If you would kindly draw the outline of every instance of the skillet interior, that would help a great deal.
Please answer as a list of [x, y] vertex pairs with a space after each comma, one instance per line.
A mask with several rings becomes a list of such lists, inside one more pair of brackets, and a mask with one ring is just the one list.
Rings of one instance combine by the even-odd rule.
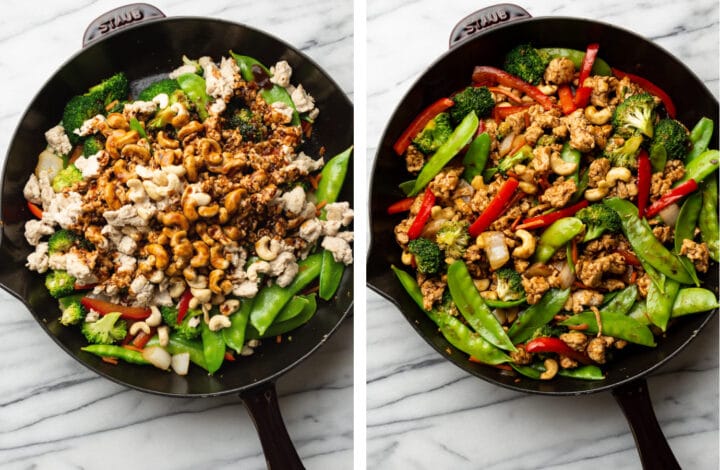
[[[310, 322], [292, 334], [292, 341], [266, 341], [251, 358], [226, 365], [212, 378], [198, 367], [191, 367], [190, 375], [183, 377], [149, 368], [129, 365], [111, 366], [80, 350], [85, 341], [76, 329], [63, 327], [57, 321], [59, 314], [57, 302], [48, 295], [43, 282], [44, 277], [24, 268], [26, 256], [32, 251], [24, 239], [24, 222], [31, 217], [22, 196], [23, 185], [36, 165], [36, 157], [44, 147], [43, 132], [56, 124], [68, 99], [114, 73], [124, 71], [136, 87], [147, 79], [170, 71], [179, 65], [183, 54], [193, 58], [208, 54], [217, 60], [229, 50], [250, 55], [269, 65], [285, 58], [293, 67], [292, 83], [301, 82], [314, 97], [321, 112], [314, 127], [313, 137], [301, 147], [307, 154], [316, 156], [323, 145], [329, 158], [350, 146], [353, 138], [352, 105], [338, 85], [310, 59], [287, 44], [267, 34], [239, 24], [213, 19], [175, 17], [147, 23], [122, 31], [92, 45], [69, 59], [43, 87], [34, 99], [22, 119], [10, 144], [2, 184], [2, 219], [3, 237], [0, 249], [0, 281], [25, 303], [38, 321], [60, 346], [89, 368], [119, 383], [148, 392], [181, 396], [213, 395], [236, 392], [258, 383], [274, 379], [298, 363], [323, 343], [352, 308], [352, 269], [347, 269], [337, 295], [332, 302], [319, 301], [319, 310]], [[339, 199], [352, 201], [352, 183], [347, 183]], [[354, 181], [351, 164], [346, 181]]]
[[[537, 47], [564, 47], [582, 50], [591, 42], [600, 42], [600, 56], [614, 67], [648, 78], [671, 95], [678, 110], [678, 120], [692, 127], [701, 116], [708, 116], [718, 121], [718, 104], [716, 99], [690, 70], [665, 50], [638, 35], [611, 25], [580, 19], [553, 17], [519, 20], [490, 30], [459, 45], [439, 58], [413, 85], [397, 107], [379, 144], [372, 175], [370, 209], [372, 244], [368, 255], [367, 274], [369, 286], [394, 303], [422, 337], [441, 354], [462, 369], [489, 382], [515, 390], [552, 395], [569, 395], [595, 392], [607, 389], [648, 373], [661, 365], [682, 349], [710, 319], [713, 313], [685, 317], [673, 324], [665, 338], [659, 338], [657, 348], [629, 347], [616, 359], [603, 367], [606, 372], [606, 379], [598, 382], [587, 382], [559, 377], [551, 381], [535, 381], [523, 378], [516, 382], [516, 377], [499, 370], [469, 362], [465, 354], [454, 349], [437, 331], [436, 327], [409, 298], [389, 269], [390, 265], [402, 266], [399, 250], [393, 238], [393, 227], [402, 218], [388, 216], [385, 211], [389, 204], [404, 197], [397, 185], [409, 178], [404, 166], [404, 160], [395, 155], [391, 145], [416, 115], [427, 105], [468, 85], [475, 65], [501, 65], [505, 52], [515, 45], [530, 42]], [[717, 265], [713, 265], [702, 281], [717, 293], [718, 279]], [[717, 124], [711, 146], [717, 148], [718, 135]]]

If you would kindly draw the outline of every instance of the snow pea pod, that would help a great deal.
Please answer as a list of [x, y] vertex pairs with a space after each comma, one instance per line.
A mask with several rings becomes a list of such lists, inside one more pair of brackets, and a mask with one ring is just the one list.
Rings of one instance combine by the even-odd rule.
[[673, 318], [685, 315], [709, 311], [720, 307], [720, 304], [715, 294], [708, 289], [695, 287], [687, 287], [679, 290], [672, 306], [672, 316]]
[[648, 315], [647, 310], [646, 301], [643, 299], [635, 302], [635, 303], [627, 315], [640, 323], [644, 325], [648, 325], [652, 323]]
[[674, 301], [679, 289], [679, 283], [672, 279], [666, 279], [664, 292], [661, 292], [654, 283], [650, 283], [648, 287], [648, 291], [646, 299], [646, 307], [647, 315], [651, 322], [663, 331], [666, 331], [668, 321], [670, 319]]
[[575, 171], [566, 178], [571, 179], [575, 182], [577, 187], [579, 182], [579, 178], [580, 164], [582, 156], [581, 152], [571, 146], [569, 142], [567, 142], [563, 145], [560, 156], [563, 161], [570, 163], [574, 163], [576, 167]]
[[410, 180], [400, 183], [398, 186], [404, 195], [409, 196], [413, 189], [416, 183], [415, 179], [411, 180]]
[[253, 303], [252, 298], [243, 300], [239, 309], [230, 316], [231, 325], [228, 327], [222, 330], [223, 339], [227, 347], [228, 347], [239, 353], [241, 352], [245, 342], [246, 332], [249, 318]]
[[500, 324], [483, 300], [475, 286], [466, 265], [461, 259], [451, 264], [447, 273], [447, 283], [453, 301], [470, 326], [486, 340], [498, 348], [515, 351], [515, 348]]
[[523, 365], [512, 363], [508, 364], [517, 372], [522, 375], [533, 380], [541, 380], [541, 374], [545, 371], [545, 367], [541, 364], [537, 363], [529, 365]]
[[685, 239], [693, 240], [695, 236], [695, 230], [699, 217], [702, 205], [702, 194], [698, 192], [690, 195], [683, 204], [680, 210], [675, 224], [674, 241], [674, 252], [679, 258], [692, 278], [696, 286], [700, 286], [700, 281], [695, 270], [695, 268], [691, 260], [680, 254], [684, 238]]
[[508, 301], [504, 301], [495, 299], [483, 299], [486, 305], [491, 308], [508, 308], [518, 306], [526, 303], [526, 297], [523, 297], [520, 299]]
[[181, 89], [195, 106], [197, 112], [201, 120], [205, 120], [208, 116], [207, 106], [209, 103], [210, 99], [206, 92], [206, 83], [204, 79], [198, 75], [193, 73], [188, 73], [177, 76], [177, 82]]
[[226, 351], [224, 339], [221, 331], [212, 331], [206, 323], [202, 321], [201, 337], [204, 357], [208, 372], [212, 374], [220, 368], [224, 360], [225, 352]]
[[642, 254], [642, 259], [666, 276], [684, 284], [692, 284], [693, 280], [683, 264], [678, 257], [669, 251], [653, 234], [648, 225], [643, 223], [639, 217], [637, 207], [627, 200], [614, 197], [604, 200], [604, 204], [617, 212], [620, 217], [623, 233], [629, 241], [635, 253]]
[[545, 230], [541, 236], [535, 254], [535, 261], [543, 263], [547, 262], [559, 248], [581, 233], [584, 228], [584, 224], [578, 219], [574, 217], [565, 217], [556, 221]]
[[129, 363], [141, 365], [147, 365], [151, 364], [143, 356], [141, 352], [125, 348], [121, 346], [108, 344], [91, 344], [80, 349], [83, 351], [88, 352], [101, 357], [110, 357], [119, 359]]
[[304, 260], [299, 263], [299, 271], [292, 283], [285, 287], [280, 287], [276, 284], [262, 289], [255, 298], [250, 316], [250, 322], [262, 335], [268, 329], [287, 302], [302, 289], [319, 276], [321, 268], [322, 258], [322, 254], [317, 253], [309, 256]]
[[[611, 312], [600, 312], [600, 316], [602, 324], [602, 333], [609, 336], [642, 345], [653, 347], [656, 345], [652, 332], [649, 328], [633, 318], [625, 315]], [[571, 316], [559, 325], [568, 326], [587, 325], [587, 329], [583, 333], [590, 334], [596, 334], [599, 330], [594, 311], [587, 311]]]
[[[315, 294], [307, 296], [294, 297], [302, 301], [295, 305], [301, 305], [301, 309], [292, 315], [292, 311], [296, 309], [289, 304], [277, 318], [275, 322], [269, 327], [265, 333], [261, 335], [251, 324], [248, 328], [247, 339], [260, 339], [271, 338], [285, 334], [290, 332], [305, 324], [313, 317], [317, 310], [317, 304]], [[283, 316], [283, 320], [279, 321]]]
[[636, 285], [633, 284], [618, 292], [605, 306], [600, 309], [601, 312], [611, 312], [625, 315], [632, 307], [636, 301], [638, 290]]
[[535, 330], [549, 323], [556, 314], [559, 313], [566, 302], [570, 294], [570, 289], [551, 289], [543, 295], [539, 302], [531, 306], [519, 315], [517, 319], [511, 326], [508, 332], [508, 335], [514, 344], [522, 343], [531, 338]]
[[688, 164], [696, 158], [707, 149], [709, 143], [713, 133], [714, 127], [714, 121], [706, 117], [702, 117], [694, 127], [690, 134], [690, 140], [692, 144], [692, 148], [685, 158], [685, 164]]
[[[545, 54], [550, 58], [554, 58], [565, 57], [572, 61], [576, 70], [580, 70], [586, 53], [585, 51], [563, 48], [540, 48], [539, 51]], [[612, 71], [607, 62], [600, 58], [596, 57], [591, 70], [591, 75], [599, 75], [608, 76], [612, 75]]]
[[490, 150], [491, 140], [489, 135], [487, 132], [483, 132], [472, 141], [463, 159], [463, 165], [465, 169], [462, 176], [466, 181], [471, 182], [475, 176], [482, 174], [487, 162]]
[[466, 115], [458, 126], [454, 130], [446, 142], [442, 144], [422, 168], [415, 182], [414, 188], [408, 196], [414, 196], [424, 189], [425, 187], [462, 148], [469, 143], [476, 131], [480, 121], [474, 111]]
[[715, 173], [720, 165], [720, 151], [716, 150], [706, 150], [685, 166], [685, 173], [682, 179], [677, 182], [674, 186], [676, 186], [691, 179], [698, 183], [700, 183], [706, 177], [711, 174]]
[[718, 183], [716, 178], [711, 178], [704, 182], [702, 189], [702, 205], [698, 221], [702, 239], [707, 245], [710, 257], [716, 261], [720, 261], [720, 226], [718, 220]]
[[565, 369], [561, 368], [557, 371], [559, 376], [583, 380], [604, 380], [605, 378], [600, 367], [593, 365], [585, 365], [570, 369]]
[[415, 279], [408, 273], [392, 265], [391, 268], [401, 285], [409, 295], [414, 302], [424, 311], [423, 298], [421, 290]]
[[302, 312], [304, 308], [308, 305], [309, 301], [307, 296], [294, 296], [285, 306], [275, 319], [274, 324], [286, 321], [296, 316]]
[[319, 279], [319, 295], [321, 299], [328, 301], [333, 297], [339, 286], [344, 272], [345, 266], [342, 262], [335, 261], [333, 253], [325, 249], [322, 254], [322, 264]]
[[324, 202], [328, 204], [336, 201], [343, 186], [346, 176], [353, 147], [353, 145], [339, 154], [333, 157], [325, 163], [321, 172], [321, 177], [315, 195], [317, 203]]

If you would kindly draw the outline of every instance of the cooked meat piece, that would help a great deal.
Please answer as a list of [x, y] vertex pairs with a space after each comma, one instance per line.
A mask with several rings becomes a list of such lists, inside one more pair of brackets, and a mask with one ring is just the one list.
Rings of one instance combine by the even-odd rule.
[[532, 363], [533, 355], [525, 350], [525, 347], [522, 345], [518, 345], [515, 352], [510, 352], [510, 356], [513, 362], [514, 363], [520, 365], [527, 365]]
[[549, 203], [552, 207], [559, 208], [563, 207], [567, 204], [577, 188], [574, 180], [570, 179], [566, 180], [562, 177], [559, 177], [550, 188], [547, 189], [539, 198], [540, 201]]
[[603, 364], [606, 362], [605, 353], [607, 346], [605, 339], [606, 337], [597, 337], [591, 339], [588, 344], [586, 351], [591, 360], [599, 364]]
[[609, 170], [610, 170], [611, 166], [609, 159], [605, 158], [598, 158], [591, 162], [589, 166], [588, 173], [588, 187], [593, 188], [597, 187], [599, 181], [604, 181]]
[[688, 257], [694, 264], [697, 271], [706, 272], [709, 265], [709, 252], [706, 242], [698, 243], [688, 239], [684, 239], [681, 247], [680, 254]]
[[429, 183], [429, 187], [435, 196], [439, 199], [438, 203], [444, 206], [443, 202], [448, 202], [451, 195], [456, 188], [461, 180], [460, 177], [463, 171], [463, 167], [450, 167], [444, 169]]
[[548, 146], [538, 146], [533, 149], [533, 158], [528, 165], [536, 171], [536, 172], [542, 174], [550, 172], [550, 158], [552, 154], [552, 148]]
[[628, 199], [634, 197], [638, 194], [638, 189], [636, 184], [633, 179], [633, 181], [626, 183], [622, 181], [617, 181], [614, 187], [609, 190], [608, 196], [611, 197], [615, 196], [624, 199]]
[[[441, 301], [444, 292], [447, 285], [447, 283], [441, 279], [436, 277], [432, 277], [424, 279], [419, 274], [418, 279], [423, 298], [423, 306], [426, 310], [430, 310], [436, 302]], [[423, 279], [421, 283], [419, 279]]]
[[588, 342], [588, 339], [586, 335], [578, 331], [571, 331], [563, 334], [558, 337], [564, 342], [571, 348], [576, 351], [580, 352], [584, 350]]
[[575, 313], [579, 313], [585, 310], [585, 306], [599, 306], [602, 302], [604, 297], [600, 292], [589, 289], [579, 289], [571, 294], [564, 306], [564, 310], [572, 311]]
[[590, 103], [597, 107], [605, 107], [610, 106], [613, 102], [614, 95], [617, 79], [613, 77], [603, 76], [589, 76], [582, 85], [584, 86], [592, 88]]
[[527, 277], [523, 274], [522, 279], [522, 285], [526, 292], [527, 300], [528, 304], [533, 305], [539, 301], [545, 292], [549, 290], [551, 286], [548, 281], [544, 276], [539, 276]]
[[578, 362], [566, 356], [560, 354], [559, 359], [560, 359], [559, 364], [561, 368], [566, 369], [570, 369], [574, 368], [578, 366]]
[[[526, 121], [527, 111], [524, 111], [511, 114], [506, 118], [504, 122], [506, 126], [509, 126], [509, 131], [516, 134], [520, 134], [525, 129], [526, 125]], [[508, 132], [504, 133], [507, 135]]]
[[615, 102], [619, 102], [624, 101], [627, 97], [644, 92], [644, 90], [632, 81], [627, 77], [623, 77], [621, 80], [614, 79], [615, 95]]
[[404, 246], [409, 242], [409, 238], [407, 233], [412, 223], [413, 218], [404, 219], [404, 220], [394, 227], [395, 238], [399, 245]]
[[525, 141], [528, 145], [533, 146], [537, 143], [538, 139], [545, 133], [541, 127], [536, 124], [531, 124], [526, 130], [524, 134]]
[[685, 169], [683, 163], [679, 160], [671, 160], [666, 163], [665, 168], [662, 173], [657, 172], [652, 174], [650, 194], [650, 199], [654, 201], [672, 188], [673, 184], [681, 179], [685, 173]]
[[414, 145], [410, 145], [407, 150], [405, 157], [407, 170], [412, 173], [417, 172], [421, 170], [425, 162], [425, 155], [417, 149]]
[[589, 132], [592, 134], [595, 140], [595, 144], [596, 148], [603, 148], [607, 145], [608, 139], [613, 132], [613, 128], [611, 124], [607, 124], [603, 125], [592, 125], [588, 127]]
[[526, 271], [529, 266], [529, 261], [521, 259], [516, 258], [512, 258], [514, 259], [514, 267], [515, 271], [521, 274]]
[[609, 278], [602, 282], [602, 287], [607, 290], [612, 292], [618, 290], [625, 288], [625, 284], [622, 280], [613, 278]]
[[616, 274], [622, 274], [626, 268], [626, 264], [624, 258], [619, 253], [614, 253], [600, 257], [594, 260], [581, 257], [576, 264], [576, 272], [579, 279], [586, 287], [600, 287], [602, 278], [605, 273]]
[[657, 225], [652, 230], [653, 234], [662, 244], [667, 243], [673, 240], [674, 228], [669, 226], [663, 225]]
[[591, 151], [595, 146], [595, 138], [589, 129], [591, 125], [584, 115], [583, 109], [579, 109], [564, 118], [564, 123], [568, 126], [570, 133], [570, 145], [581, 152], [585, 153]]
[[569, 59], [564, 57], [556, 58], [551, 60], [546, 69], [544, 75], [544, 80], [549, 83], [557, 84], [558, 85], [570, 83], [574, 80], [575, 68], [573, 62]]
[[640, 275], [636, 281], [639, 292], [642, 297], [646, 297], [648, 292], [648, 288], [652, 281], [648, 274], [644, 273], [641, 277]]
[[618, 248], [618, 244], [620, 240], [616, 234], [611, 234], [605, 233], [599, 238], [595, 240], [588, 242], [585, 246], [585, 252], [590, 253], [597, 254], [603, 252], [603, 251], [608, 252], [616, 250]]

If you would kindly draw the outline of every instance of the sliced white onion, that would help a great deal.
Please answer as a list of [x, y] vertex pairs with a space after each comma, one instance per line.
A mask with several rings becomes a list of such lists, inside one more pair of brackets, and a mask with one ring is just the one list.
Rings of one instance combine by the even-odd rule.
[[498, 153], [500, 157], [504, 156], [508, 154], [512, 148], [513, 142], [516, 135], [513, 131], [506, 136], [502, 140], [498, 148]]
[[523, 274], [527, 277], [543, 276], [544, 277], [550, 276], [553, 272], [553, 268], [543, 263], [537, 262], [528, 267], [528, 268]]
[[182, 353], [176, 354], [171, 357], [171, 366], [174, 372], [179, 375], [185, 375], [188, 373], [190, 358], [189, 352]]
[[570, 267], [569, 263], [564, 261], [558, 265], [559, 271], [558, 277], [561, 289], [566, 289], [572, 286], [576, 278]]
[[671, 227], [674, 227], [679, 213], [680, 208], [678, 204], [674, 203], [661, 210], [659, 213], [659, 215], [665, 224]]
[[496, 308], [491, 311], [492, 313], [501, 325], [506, 323], [507, 321], [507, 315], [505, 309], [500, 308]]
[[491, 231], [481, 233], [482, 243], [492, 270], [500, 269], [509, 259], [510, 257], [509, 251], [505, 242], [505, 237], [503, 233], [498, 231]]
[[161, 369], [166, 370], [170, 367], [171, 363], [171, 356], [166, 350], [161, 347], [157, 346], [151, 346], [143, 349], [142, 356], [154, 366]]
[[49, 181], [52, 181], [59, 171], [63, 169], [63, 159], [56, 155], [51, 150], [47, 149], [39, 154], [38, 161], [35, 171], [35, 175], [39, 178], [42, 173], [45, 173], [48, 177]]

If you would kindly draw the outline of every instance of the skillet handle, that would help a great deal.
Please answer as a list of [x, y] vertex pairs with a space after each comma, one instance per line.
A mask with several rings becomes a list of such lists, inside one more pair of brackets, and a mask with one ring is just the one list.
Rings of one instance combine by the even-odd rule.
[[304, 470], [304, 467], [291, 440], [282, 418], [278, 403], [278, 398], [274, 382], [268, 382], [241, 393], [240, 397], [252, 418], [260, 439], [263, 448], [268, 470]]
[[476, 34], [494, 27], [498, 25], [514, 21], [519, 19], [530, 18], [531, 16], [526, 10], [521, 7], [514, 4], [505, 3], [483, 8], [473, 13], [460, 20], [456, 26], [452, 30], [449, 41], [449, 48], [453, 48]]
[[647, 470], [680, 470], [681, 468], [674, 455], [660, 427], [654, 412], [648, 391], [646, 379], [639, 379], [615, 388], [612, 392], [614, 397], [621, 408], [629, 424], [636, 443], [643, 468]]
[[136, 25], [149, 20], [157, 18], [164, 18], [166, 15], [156, 7], [145, 3], [135, 3], [116, 8], [103, 14], [91, 22], [84, 33], [82, 42], [83, 48], [107, 35], [111, 34], [124, 28]]

